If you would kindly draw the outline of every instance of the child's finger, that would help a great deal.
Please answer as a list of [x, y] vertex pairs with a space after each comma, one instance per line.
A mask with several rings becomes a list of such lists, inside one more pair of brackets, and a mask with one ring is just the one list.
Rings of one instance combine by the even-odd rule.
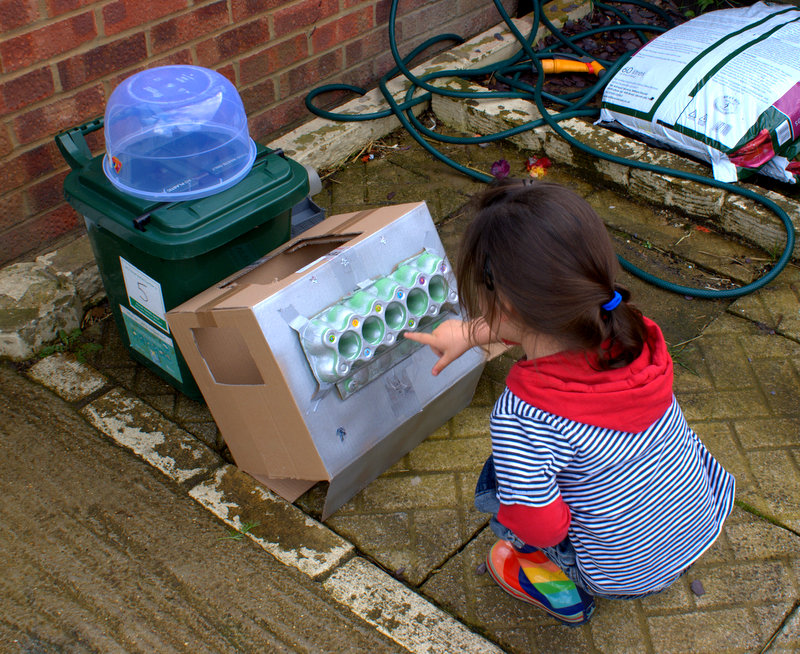
[[416, 342], [420, 343], [424, 345], [431, 345], [436, 341], [432, 334], [424, 332], [403, 332], [403, 337]]
[[432, 370], [432, 374], [436, 376], [445, 368], [457, 358], [444, 352], [440, 353], [442, 354], [436, 353], [439, 357]]

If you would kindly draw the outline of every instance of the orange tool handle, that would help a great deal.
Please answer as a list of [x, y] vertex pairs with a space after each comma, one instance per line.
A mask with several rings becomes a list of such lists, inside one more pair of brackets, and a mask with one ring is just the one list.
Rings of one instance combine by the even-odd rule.
[[588, 61], [588, 62], [569, 59], [542, 59], [540, 62], [545, 74], [572, 73], [591, 73], [599, 76], [601, 72], [605, 70], [597, 61]]

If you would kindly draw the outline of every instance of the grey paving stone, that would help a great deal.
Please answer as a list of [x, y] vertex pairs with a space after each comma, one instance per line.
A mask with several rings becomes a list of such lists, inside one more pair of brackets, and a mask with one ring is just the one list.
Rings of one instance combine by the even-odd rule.
[[312, 577], [318, 577], [330, 572], [345, 560], [353, 551], [352, 545], [319, 523], [311, 519], [300, 510], [261, 485], [248, 475], [238, 470], [235, 466], [227, 465], [218, 469], [214, 477], [192, 488], [188, 494], [236, 530], [254, 541], [280, 561]]
[[93, 426], [123, 447], [127, 448], [175, 481], [182, 484], [191, 484], [201, 478], [207, 476], [223, 462], [218, 456], [190, 435], [138, 398], [120, 389], [113, 389], [82, 408], [81, 413]]
[[68, 353], [57, 353], [40, 360], [29, 369], [27, 374], [32, 379], [51, 389], [64, 399], [70, 402], [75, 402], [85, 398], [98, 391], [108, 384], [108, 380], [92, 368], [77, 360], [74, 354]]

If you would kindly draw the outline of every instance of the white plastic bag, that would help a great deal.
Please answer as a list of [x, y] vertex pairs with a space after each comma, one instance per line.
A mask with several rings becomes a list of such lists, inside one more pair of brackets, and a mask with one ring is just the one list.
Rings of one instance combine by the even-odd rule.
[[708, 12], [666, 32], [644, 45], [605, 87], [599, 123], [614, 124], [650, 140], [696, 156], [712, 164], [714, 178], [730, 183], [757, 172], [792, 183], [800, 167], [795, 159], [800, 151], [800, 10], [792, 6], [759, 2], [751, 7]]

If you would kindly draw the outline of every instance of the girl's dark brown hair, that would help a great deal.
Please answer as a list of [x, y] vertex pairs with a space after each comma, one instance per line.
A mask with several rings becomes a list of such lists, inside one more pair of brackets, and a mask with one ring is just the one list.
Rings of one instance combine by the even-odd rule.
[[[553, 183], [503, 179], [474, 200], [474, 218], [464, 235], [458, 259], [457, 278], [461, 303], [470, 318], [484, 317], [492, 325], [501, 310], [523, 325], [539, 333], [554, 336], [568, 348], [598, 352], [598, 367], [606, 369], [627, 365], [641, 353], [647, 335], [640, 311], [628, 303], [630, 292], [615, 283], [620, 267], [604, 224], [588, 203], [569, 189]], [[601, 306], [612, 299], [616, 289], [624, 300], [613, 311], [605, 311]]]

